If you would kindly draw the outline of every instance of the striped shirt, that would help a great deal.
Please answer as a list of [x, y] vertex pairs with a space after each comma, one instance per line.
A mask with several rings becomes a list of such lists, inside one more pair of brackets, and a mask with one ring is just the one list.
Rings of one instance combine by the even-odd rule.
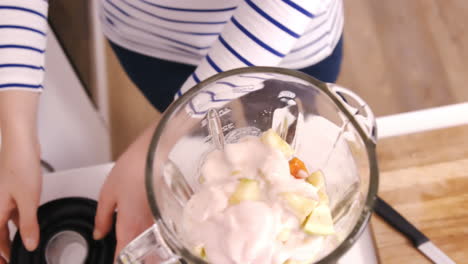
[[[121, 46], [139, 53], [154, 57], [198, 66], [182, 88], [181, 93], [203, 80], [219, 72], [235, 68], [249, 66], [278, 66], [290, 68], [302, 68], [319, 62], [331, 54], [342, 33], [343, 23], [343, 15], [342, 0], [156, 0], [101, 0], [100, 16], [103, 31], [107, 38]], [[0, 0], [0, 89], [26, 89], [41, 90], [44, 71], [44, 60], [47, 7], [47, 0]]]

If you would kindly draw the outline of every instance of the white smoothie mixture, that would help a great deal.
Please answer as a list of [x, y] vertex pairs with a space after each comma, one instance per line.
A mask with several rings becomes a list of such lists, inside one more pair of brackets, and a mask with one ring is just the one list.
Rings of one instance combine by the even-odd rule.
[[185, 207], [183, 213], [183, 234], [195, 254], [213, 264], [300, 264], [313, 262], [322, 248], [325, 236], [334, 234], [334, 229], [325, 189], [323, 176], [320, 171], [309, 172], [299, 157], [295, 157], [293, 149], [274, 132], [270, 129], [259, 137], [250, 136], [242, 138], [239, 142], [225, 145], [223, 150], [214, 150], [207, 155], [201, 168], [199, 181], [201, 187], [197, 189]]

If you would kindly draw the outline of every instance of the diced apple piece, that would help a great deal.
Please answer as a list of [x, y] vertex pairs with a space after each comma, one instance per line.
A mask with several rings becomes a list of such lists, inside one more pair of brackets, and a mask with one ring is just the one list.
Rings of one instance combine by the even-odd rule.
[[246, 200], [258, 200], [260, 197], [260, 189], [258, 181], [250, 179], [245, 178], [241, 178], [236, 188], [236, 189], [232, 195], [229, 200], [230, 205], [234, 205]]
[[263, 133], [261, 137], [261, 141], [265, 144], [271, 146], [272, 148], [280, 150], [286, 157], [287, 159], [291, 158], [294, 153], [294, 151], [289, 144], [280, 137], [273, 129], [270, 129]]
[[310, 199], [296, 193], [291, 192], [281, 193], [282, 196], [287, 202], [289, 206], [296, 216], [302, 221], [311, 213], [318, 204], [317, 200]]
[[319, 203], [322, 204], [327, 205], [328, 207], [329, 203], [329, 198], [324, 188], [322, 188], [318, 190]]
[[199, 178], [199, 182], [200, 184], [204, 184], [206, 180], [204, 177], [205, 176], [200, 176]]
[[206, 259], [206, 251], [204, 247], [200, 245], [201, 246], [196, 246], [194, 250], [197, 255], [203, 259]]
[[288, 240], [291, 233], [291, 229], [289, 228], [284, 228], [277, 236], [277, 240], [282, 242], [286, 242]]
[[318, 205], [306, 219], [303, 225], [303, 230], [307, 233], [313, 235], [330, 235], [335, 233], [333, 222], [331, 214], [329, 207], [323, 204]]
[[314, 186], [318, 188], [322, 188], [325, 186], [324, 179], [323, 175], [321, 171], [315, 171], [306, 178], [306, 181]]

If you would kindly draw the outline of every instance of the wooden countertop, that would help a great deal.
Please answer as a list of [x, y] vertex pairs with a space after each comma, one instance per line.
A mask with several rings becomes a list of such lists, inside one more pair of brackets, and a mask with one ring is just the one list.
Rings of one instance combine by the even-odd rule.
[[[383, 139], [378, 142], [378, 155], [381, 174], [380, 178], [379, 195], [424, 233], [442, 250], [447, 254], [457, 263], [467, 263], [468, 255], [468, 125]], [[371, 221], [372, 228], [381, 263], [386, 264], [395, 263], [399, 264], [408, 263], [431, 263], [403, 236], [398, 233], [375, 214]]]

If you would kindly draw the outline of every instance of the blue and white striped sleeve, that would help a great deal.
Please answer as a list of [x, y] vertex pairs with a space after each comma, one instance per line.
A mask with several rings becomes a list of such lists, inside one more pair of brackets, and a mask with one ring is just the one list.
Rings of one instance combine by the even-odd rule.
[[19, 89], [33, 91], [41, 91], [44, 74], [44, 63], [46, 42], [48, 1], [44, 0], [0, 0], [0, 92], [13, 89]]
[[252, 66], [277, 66], [290, 51], [296, 42], [306, 29], [313, 17], [325, 10], [327, 0], [243, 0], [217, 40], [212, 46], [208, 54], [200, 63], [194, 72], [184, 84], [179, 94], [183, 93], [199, 82], [219, 72], [241, 67]]

